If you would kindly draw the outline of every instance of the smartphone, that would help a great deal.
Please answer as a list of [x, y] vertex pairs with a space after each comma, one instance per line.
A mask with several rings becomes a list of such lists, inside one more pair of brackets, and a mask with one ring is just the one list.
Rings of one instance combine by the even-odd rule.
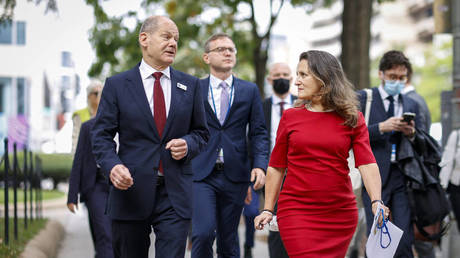
[[409, 112], [405, 112], [404, 114], [403, 112], [403, 121], [407, 123], [409, 123], [415, 119], [416, 114], [414, 113]]

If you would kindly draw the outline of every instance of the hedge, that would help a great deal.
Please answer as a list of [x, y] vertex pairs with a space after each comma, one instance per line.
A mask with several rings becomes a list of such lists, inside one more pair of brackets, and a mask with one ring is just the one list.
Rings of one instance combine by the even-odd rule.
[[[67, 180], [69, 178], [73, 160], [73, 154], [50, 154], [40, 153], [36, 154], [34, 153], [33, 157], [34, 167], [36, 166], [35, 161], [35, 157], [37, 154], [41, 161], [43, 176], [43, 178], [50, 178], [54, 181], [55, 185], [59, 182]], [[24, 166], [23, 157], [23, 152], [18, 152], [18, 161], [20, 170], [21, 172]], [[11, 181], [12, 170], [13, 166], [13, 156], [14, 155], [10, 154], [9, 163], [10, 171], [9, 176]], [[2, 163], [0, 170], [1, 174], [0, 175], [2, 181], [4, 177], [4, 164]], [[23, 173], [19, 172], [18, 176], [19, 180], [23, 180]], [[27, 165], [30, 169], [30, 158]]]

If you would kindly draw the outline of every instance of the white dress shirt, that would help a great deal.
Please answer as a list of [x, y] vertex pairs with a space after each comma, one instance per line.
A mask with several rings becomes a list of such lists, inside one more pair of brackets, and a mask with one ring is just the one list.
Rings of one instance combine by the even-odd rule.
[[[397, 117], [401, 117], [403, 113], [403, 105], [401, 99], [400, 94], [393, 96], [394, 100], [394, 116]], [[386, 112], [388, 112], [390, 102], [387, 98], [389, 95], [384, 89], [382, 85], [380, 85], [378, 89], [382, 99], [384, 106]]]
[[[218, 85], [224, 80], [222, 80], [216, 77], [211, 74], [210, 77], [210, 85], [212, 89], [208, 90], [208, 101], [212, 109], [214, 110], [219, 121], [220, 119], [220, 111], [221, 94], [222, 88]], [[231, 75], [226, 79], [224, 81], [227, 83], [228, 87], [227, 89], [229, 93], [230, 94], [232, 87], [233, 80], [233, 76]], [[231, 101], [230, 106], [233, 102], [234, 98], [234, 89], [231, 97]], [[229, 108], [227, 112], [229, 112], [231, 108]], [[213, 99], [214, 97], [214, 101], [213, 103]]]
[[281, 107], [279, 103], [281, 102], [285, 102], [284, 106], [284, 110], [291, 108], [293, 103], [292, 102], [292, 98], [291, 94], [287, 94], [286, 98], [282, 99], [275, 95], [272, 95], [272, 99], [271, 118], [271, 130], [270, 134], [271, 146], [270, 145], [271, 150], [273, 150], [276, 140], [276, 136], [278, 127], [281, 117], [281, 112], [280, 114]]
[[168, 117], [169, 112], [170, 108], [171, 96], [171, 83], [170, 68], [169, 66], [162, 71], [158, 71], [149, 65], [142, 59], [139, 69], [143, 84], [146, 95], [152, 115], [153, 116], [154, 99], [153, 95], [154, 91], [154, 84], [155, 78], [153, 77], [153, 73], [158, 72], [162, 72], [163, 76], [160, 79], [160, 81], [164, 96], [166, 112], [166, 117]]

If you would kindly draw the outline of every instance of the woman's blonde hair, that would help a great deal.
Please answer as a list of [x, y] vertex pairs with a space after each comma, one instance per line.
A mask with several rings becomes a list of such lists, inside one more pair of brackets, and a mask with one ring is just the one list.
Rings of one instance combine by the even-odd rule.
[[[300, 55], [299, 62], [305, 59], [308, 63], [309, 71], [322, 86], [317, 96], [322, 96], [320, 101], [325, 110], [333, 110], [341, 117], [345, 120], [344, 125], [352, 127], [356, 126], [358, 118], [358, 107], [359, 103], [353, 85], [348, 80], [345, 75], [341, 65], [337, 59], [332, 55], [323, 51], [314, 50], [305, 52]], [[298, 99], [295, 104], [296, 107], [304, 105], [309, 101]]]

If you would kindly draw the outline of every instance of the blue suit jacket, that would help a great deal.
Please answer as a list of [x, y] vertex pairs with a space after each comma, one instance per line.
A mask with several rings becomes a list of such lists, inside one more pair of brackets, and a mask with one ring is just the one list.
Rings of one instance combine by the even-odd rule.
[[91, 119], [81, 125], [77, 146], [74, 158], [69, 182], [68, 203], [78, 203], [78, 195], [80, 192], [80, 199], [83, 203], [88, 195], [92, 190], [96, 182], [97, 166], [94, 156], [92, 152], [90, 134], [91, 128], [93, 127], [95, 120]]
[[[132, 69], [111, 77], [106, 80], [92, 133], [93, 152], [103, 171], [108, 174], [115, 165], [124, 164], [130, 171], [135, 183], [127, 190], [121, 190], [111, 187], [106, 211], [112, 219], [129, 220], [139, 220], [146, 219], [152, 212], [155, 202], [157, 171], [161, 159], [163, 165], [165, 177], [165, 183], [169, 198], [177, 214], [184, 218], [191, 218], [192, 172], [191, 161], [205, 146], [209, 136], [199, 85], [199, 79], [171, 68], [171, 99], [170, 108], [162, 137], [160, 138], [148, 103], [139, 70], [139, 64]], [[178, 161], [172, 158], [169, 150], [165, 149], [166, 143], [175, 138], [182, 138], [187, 142], [188, 150], [187, 156]], [[119, 150], [116, 154], [113, 138], [117, 132], [119, 136]], [[186, 89], [178, 87], [178, 83], [185, 85]]]
[[[224, 167], [224, 173], [228, 179], [234, 182], [249, 182], [251, 168], [259, 168], [266, 170], [268, 163], [268, 139], [262, 107], [262, 103], [257, 86], [253, 83], [248, 82], [234, 77], [234, 98], [228, 114], [223, 125], [221, 125], [208, 101], [209, 82], [209, 78], [200, 80], [200, 84], [210, 133], [210, 139], [204, 151], [193, 160], [194, 180], [199, 181], [204, 179], [211, 173], [216, 162], [219, 150], [223, 148], [225, 166]], [[251, 160], [248, 156], [248, 139], [251, 143]]]
[[[377, 88], [372, 88], [372, 100], [369, 118], [368, 128], [371, 147], [379, 168], [383, 187], [386, 185], [390, 173], [391, 155], [391, 146], [390, 139], [391, 133], [387, 133], [381, 134], [378, 127], [379, 123], [387, 120], [387, 114], [380, 94]], [[404, 95], [400, 95], [403, 105], [403, 112], [412, 112], [416, 114], [415, 125], [418, 128], [423, 129], [423, 125], [420, 121], [418, 106], [416, 102]], [[359, 96], [361, 111], [364, 115], [366, 102], [366, 95], [365, 91], [359, 91]], [[397, 133], [397, 137], [403, 137], [401, 133]]]

